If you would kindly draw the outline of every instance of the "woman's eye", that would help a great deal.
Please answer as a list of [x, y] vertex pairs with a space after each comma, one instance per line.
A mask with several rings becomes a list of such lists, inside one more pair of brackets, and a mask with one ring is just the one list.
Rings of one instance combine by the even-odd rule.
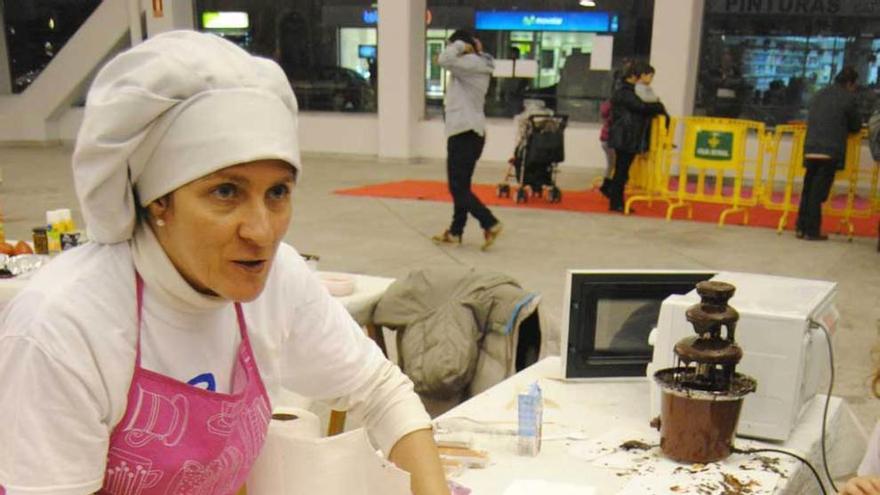
[[237, 192], [237, 187], [233, 184], [221, 184], [215, 188], [212, 192], [213, 195], [219, 199], [226, 200], [231, 199], [235, 197]]
[[282, 184], [271, 187], [267, 194], [270, 199], [274, 200], [278, 200], [285, 199], [290, 193], [290, 187], [287, 185]]

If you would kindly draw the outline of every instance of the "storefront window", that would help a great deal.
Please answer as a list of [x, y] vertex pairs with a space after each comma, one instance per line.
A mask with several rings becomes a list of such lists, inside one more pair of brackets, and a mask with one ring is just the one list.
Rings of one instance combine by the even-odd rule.
[[878, 86], [878, 55], [880, 51], [880, 6], [875, 2], [852, 2], [835, 0], [759, 2], [732, 0], [708, 0], [705, 9], [695, 114], [757, 120], [773, 125], [805, 120], [808, 103], [813, 94], [833, 81], [835, 75], [846, 65], [852, 65], [859, 73], [862, 86], [859, 92], [860, 108], [866, 117], [873, 108]]
[[274, 59], [281, 65], [291, 83], [301, 109], [310, 111], [376, 112], [377, 76], [377, 40], [378, 16], [375, 2], [368, 0], [196, 0], [196, 16], [199, 29], [226, 37], [254, 54]]
[[97, 7], [101, 0], [44, 0], [39, 2], [6, 1], [2, 3], [7, 44], [9, 67], [13, 93], [21, 93], [31, 84]]
[[626, 0], [597, 0], [594, 6], [585, 6], [589, 2], [532, 0], [525, 1], [503, 0], [428, 0], [426, 39], [426, 115], [441, 116], [448, 75], [437, 64], [437, 58], [454, 30], [464, 28], [474, 30], [487, 52], [496, 57], [496, 71], [489, 89], [485, 110], [488, 117], [510, 118], [520, 112], [525, 99], [539, 99], [556, 112], [566, 114], [574, 121], [598, 122], [600, 102], [610, 97], [614, 72], [625, 59], [649, 59], [654, 2], [650, 0], [634, 2]]

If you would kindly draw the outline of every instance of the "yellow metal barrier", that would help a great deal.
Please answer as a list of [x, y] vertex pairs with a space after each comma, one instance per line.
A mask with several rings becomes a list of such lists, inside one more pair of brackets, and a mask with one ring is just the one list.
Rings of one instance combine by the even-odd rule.
[[[803, 177], [803, 150], [806, 132], [806, 125], [778, 125], [769, 139], [767, 150], [769, 157], [768, 169], [762, 189], [762, 206], [769, 210], [781, 210], [782, 214], [777, 225], [777, 233], [781, 233], [788, 221], [789, 214], [797, 211], [798, 205], [794, 200], [795, 186], [794, 188], [795, 177]], [[787, 143], [788, 153], [784, 152]]]
[[[766, 147], [765, 127], [763, 123], [743, 120], [699, 117], [688, 117], [683, 119], [684, 141], [679, 158], [678, 183], [674, 191], [670, 195], [673, 200], [667, 209], [666, 220], [670, 220], [676, 208], [687, 207], [688, 218], [692, 218], [692, 201], [729, 205], [719, 216], [719, 227], [724, 224], [728, 215], [735, 213], [744, 213], [744, 224], [748, 222], [749, 207], [757, 205], [761, 194], [760, 187]], [[744, 195], [744, 182], [748, 171], [753, 177], [753, 187], [750, 195]], [[748, 138], [753, 132], [756, 138], [756, 151], [749, 154]], [[725, 181], [732, 185], [729, 191], [725, 191]]]
[[[832, 201], [826, 202], [823, 211], [831, 214], [840, 216], [840, 227], [846, 230], [849, 240], [852, 240], [854, 229], [852, 218], [867, 218], [877, 212], [878, 196], [878, 172], [876, 166], [862, 168], [861, 163], [861, 149], [863, 140], [869, 135], [866, 129], [861, 132], [851, 134], [847, 141], [845, 164], [844, 169], [838, 172], [835, 177], [835, 181], [831, 194], [832, 199], [835, 193], [845, 195], [846, 199], [845, 204], [842, 208], [835, 207]], [[858, 205], [856, 199], [862, 199]]]
[[[762, 204], [766, 209], [783, 211], [777, 226], [777, 232], [781, 233], [787, 224], [790, 214], [798, 211], [798, 205], [805, 169], [803, 168], [806, 127], [802, 125], [778, 125], [767, 148], [770, 156], [768, 172], [763, 189]], [[867, 131], [848, 136], [844, 169], [836, 173], [829, 201], [824, 204], [823, 212], [840, 217], [841, 230], [845, 228], [850, 241], [854, 232], [853, 218], [867, 218], [880, 210], [880, 191], [878, 191], [878, 167], [861, 167], [860, 161], [862, 141], [867, 137]], [[787, 156], [780, 151], [784, 138], [787, 134], [791, 136], [790, 149]], [[842, 195], [846, 198], [843, 207], [836, 207], [831, 199]], [[785, 181], [780, 192], [777, 178], [782, 175], [781, 168], [785, 168]]]
[[[805, 125], [778, 125], [772, 134], [766, 133], [763, 123], [743, 120], [699, 117], [672, 118], [668, 126], [663, 126], [661, 118], [653, 120], [651, 130], [651, 146], [648, 152], [639, 156], [633, 166], [625, 209], [628, 215], [633, 203], [639, 201], [663, 201], [668, 204], [666, 217], [669, 221], [677, 208], [687, 208], [688, 218], [692, 218], [692, 201], [728, 205], [717, 222], [721, 227], [731, 213], [743, 213], [743, 222], [748, 224], [749, 208], [759, 205], [782, 213], [777, 225], [777, 232], [784, 230], [791, 214], [797, 211], [803, 176], [803, 153], [806, 131]], [[841, 218], [840, 223], [851, 239], [854, 231], [853, 219], [869, 217], [880, 212], [880, 168], [860, 166], [862, 140], [867, 136], [866, 132], [851, 135], [848, 141], [845, 168], [836, 174], [832, 193], [847, 198], [843, 206], [836, 206], [834, 201], [826, 202], [823, 211]], [[679, 127], [682, 122], [682, 146], [676, 147], [675, 140]], [[673, 175], [673, 163], [678, 163], [678, 171]], [[752, 186], [750, 194], [746, 183], [750, 178]], [[677, 177], [677, 184], [670, 182], [673, 176]]]
[[631, 175], [629, 191], [631, 194], [625, 203], [625, 214], [629, 214], [633, 203], [639, 201], [647, 201], [650, 206], [656, 200], [670, 203], [668, 192], [669, 173], [671, 160], [674, 150], [673, 141], [678, 123], [678, 118], [671, 118], [667, 125], [665, 117], [659, 116], [652, 121], [649, 151], [642, 155], [637, 167]]

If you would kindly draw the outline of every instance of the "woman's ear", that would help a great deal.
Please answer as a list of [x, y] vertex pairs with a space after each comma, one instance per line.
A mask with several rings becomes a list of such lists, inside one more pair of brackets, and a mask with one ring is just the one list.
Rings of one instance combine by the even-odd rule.
[[171, 194], [166, 195], [161, 197], [148, 204], [146, 208], [149, 213], [149, 218], [160, 227], [165, 225], [166, 218], [171, 206]]

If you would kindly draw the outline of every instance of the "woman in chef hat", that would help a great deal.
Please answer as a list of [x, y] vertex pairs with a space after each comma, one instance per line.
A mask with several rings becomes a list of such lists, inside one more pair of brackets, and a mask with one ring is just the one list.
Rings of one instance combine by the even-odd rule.
[[448, 493], [426, 413], [408, 378], [388, 360], [316, 278], [293, 247], [282, 242], [291, 218], [291, 194], [302, 168], [297, 139], [297, 103], [282, 70], [271, 61], [254, 57], [220, 37], [189, 31], [160, 34], [114, 58], [98, 74], [89, 93], [73, 159], [75, 186], [92, 243], [64, 253], [40, 270], [0, 318], [0, 494], [123, 494], [234, 493], [242, 486], [266, 436], [272, 401], [282, 387], [311, 398], [328, 401], [334, 409], [360, 410], [376, 446], [410, 474], [415, 494]]

